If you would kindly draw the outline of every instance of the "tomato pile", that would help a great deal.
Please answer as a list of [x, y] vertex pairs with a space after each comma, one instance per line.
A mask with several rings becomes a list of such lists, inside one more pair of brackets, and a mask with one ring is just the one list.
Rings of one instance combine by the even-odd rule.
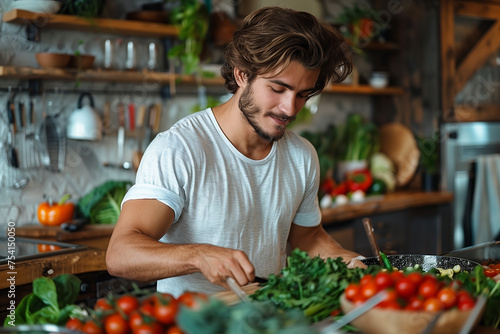
[[412, 311], [431, 311], [435, 312], [452, 308], [457, 308], [462, 311], [468, 310], [474, 307], [475, 303], [475, 299], [468, 291], [461, 289], [459, 283], [454, 281], [450, 282], [439, 279], [433, 274], [416, 271], [405, 274], [399, 271], [380, 271], [375, 274], [367, 274], [361, 279], [359, 283], [350, 283], [346, 288], [344, 293], [347, 300], [355, 304], [360, 304], [373, 296], [380, 291], [385, 290], [388, 292], [386, 297], [377, 307], [381, 308], [411, 310]]
[[491, 263], [486, 266], [483, 267], [485, 267], [484, 270], [486, 276], [491, 278], [495, 278], [498, 275], [500, 275], [500, 263]]
[[208, 301], [208, 295], [195, 292], [186, 292], [176, 299], [169, 293], [157, 293], [140, 298], [132, 294], [128, 294], [103, 298], [97, 300], [93, 310], [90, 310], [90, 315], [84, 319], [76, 318], [71, 318], [66, 322], [66, 327], [73, 330], [78, 330], [86, 334], [183, 334], [182, 330], [177, 326], [176, 319], [178, 312], [181, 307], [186, 307], [192, 309], [198, 309], [203, 301]]

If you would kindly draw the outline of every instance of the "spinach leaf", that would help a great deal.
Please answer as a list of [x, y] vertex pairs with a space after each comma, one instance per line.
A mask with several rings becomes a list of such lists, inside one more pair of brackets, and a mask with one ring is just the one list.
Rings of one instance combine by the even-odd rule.
[[55, 284], [53, 280], [47, 277], [41, 277], [33, 280], [33, 293], [39, 298], [47, 305], [51, 306], [54, 310], [59, 311], [59, 309], [57, 297], [57, 293]]
[[73, 275], [69, 274], [62, 274], [53, 278], [53, 283], [54, 281], [57, 293], [58, 306], [61, 310], [66, 306], [75, 303], [77, 298], [80, 291], [81, 280], [77, 277]]

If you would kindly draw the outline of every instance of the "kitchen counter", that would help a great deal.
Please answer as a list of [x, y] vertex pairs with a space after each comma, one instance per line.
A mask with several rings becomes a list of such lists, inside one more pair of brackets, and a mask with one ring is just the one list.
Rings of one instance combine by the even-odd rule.
[[351, 219], [379, 214], [383, 213], [409, 209], [428, 206], [436, 206], [444, 204], [450, 204], [453, 200], [453, 193], [447, 192], [428, 192], [406, 191], [401, 191], [380, 196], [368, 197], [363, 203], [349, 203], [345, 205], [335, 207], [322, 210], [322, 224], [326, 225]]
[[[106, 270], [105, 255], [109, 240], [109, 236], [102, 236], [95, 238], [86, 238], [71, 240], [71, 243], [81, 245], [88, 246], [84, 249], [61, 254], [48, 255], [43, 257], [16, 262], [14, 268], [10, 269], [8, 264], [4, 264], [0, 265], [0, 290], [10, 287], [10, 283], [7, 279], [13, 276], [15, 279], [15, 286], [32, 283], [34, 279], [43, 276], [49, 276], [53, 277], [63, 273], [79, 274], [89, 272], [102, 271]], [[36, 237], [37, 240], [57, 241], [56, 238], [46, 237]]]

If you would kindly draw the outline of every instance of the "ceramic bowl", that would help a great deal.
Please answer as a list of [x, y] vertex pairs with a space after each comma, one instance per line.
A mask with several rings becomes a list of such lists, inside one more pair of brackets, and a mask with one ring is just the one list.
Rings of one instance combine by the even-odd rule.
[[[361, 316], [351, 322], [352, 325], [359, 329], [365, 334], [398, 334], [402, 333], [409, 334], [416, 334], [421, 333], [434, 318], [437, 312], [419, 311], [397, 310], [380, 308], [374, 307]], [[433, 329], [432, 333], [447, 334], [458, 334], [473, 310], [461, 311], [457, 309], [450, 309], [442, 313]], [[356, 306], [347, 300], [344, 294], [340, 298], [342, 312], [347, 313], [353, 310]], [[476, 319], [475, 325], [478, 324], [484, 311], [484, 306], [480, 314]]]
[[68, 54], [56, 53], [36, 53], [35, 57], [39, 65], [44, 68], [65, 68], [68, 64], [70, 60], [70, 55]]
[[61, 7], [61, 3], [57, 1], [49, 0], [17, 0], [15, 1], [11, 1], [11, 9], [20, 9], [29, 11], [33, 12], [53, 14], [58, 12]]
[[370, 86], [374, 88], [378, 88], [378, 89], [387, 87], [388, 83], [388, 73], [386, 72], [373, 72], [370, 78], [369, 82]]
[[70, 58], [68, 65], [69, 68], [84, 69], [88, 69], [92, 67], [94, 63], [95, 57], [96, 56], [90, 55], [71, 55]]

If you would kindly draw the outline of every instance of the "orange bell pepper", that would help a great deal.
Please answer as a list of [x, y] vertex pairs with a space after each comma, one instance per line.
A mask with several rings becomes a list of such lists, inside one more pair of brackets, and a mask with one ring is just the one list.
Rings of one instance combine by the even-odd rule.
[[41, 203], [38, 207], [37, 214], [39, 222], [43, 225], [52, 226], [61, 224], [73, 219], [75, 208], [74, 203], [66, 201], [71, 197], [69, 194], [66, 194], [55, 204], [50, 201]]

